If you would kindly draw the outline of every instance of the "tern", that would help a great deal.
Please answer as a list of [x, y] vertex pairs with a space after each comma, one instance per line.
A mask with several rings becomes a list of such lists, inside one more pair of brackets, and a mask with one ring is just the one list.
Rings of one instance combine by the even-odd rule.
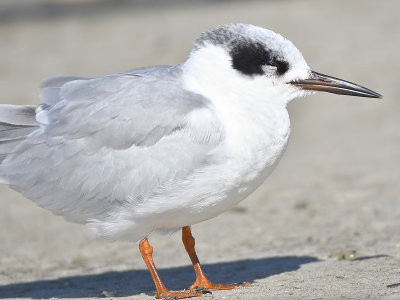
[[[41, 104], [34, 106], [0, 105], [0, 182], [9, 186], [42, 207], [70, 221], [85, 224], [96, 232], [97, 236], [111, 241], [124, 240], [138, 242], [140, 251], [154, 281], [156, 289], [156, 298], [173, 299], [201, 296], [209, 291], [237, 288], [240, 284], [215, 284], [209, 281], [203, 271], [195, 251], [195, 242], [189, 226], [215, 217], [244, 199], [262, 184], [277, 164], [286, 149], [290, 133], [290, 123], [287, 107], [290, 100], [320, 91], [343, 95], [377, 98], [381, 95], [360, 85], [312, 71], [298, 49], [288, 40], [273, 31], [247, 24], [230, 24], [207, 30], [196, 40], [187, 61], [177, 66], [153, 66], [95, 78], [70, 77], [56, 77], [45, 80], [41, 85]], [[174, 231], [182, 229], [182, 241], [196, 272], [196, 279], [187, 291], [171, 292], [164, 285], [157, 271], [152, 257], [153, 249], [147, 239], [153, 231]]]

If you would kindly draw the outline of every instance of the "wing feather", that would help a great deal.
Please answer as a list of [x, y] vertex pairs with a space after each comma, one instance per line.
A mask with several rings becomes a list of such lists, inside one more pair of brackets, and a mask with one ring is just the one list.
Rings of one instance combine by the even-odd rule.
[[[42, 106], [41, 119], [47, 121], [46, 134], [50, 136], [62, 136], [67, 139], [85, 137], [92, 140], [92, 146], [96, 149], [105, 145], [110, 148], [120, 149], [129, 147], [133, 144], [148, 146], [153, 144], [165, 135], [171, 133], [182, 121], [187, 114], [194, 109], [202, 107], [209, 104], [207, 100], [200, 96], [184, 90], [176, 83], [176, 78], [164, 79], [170, 72], [164, 70], [163, 74], [142, 74], [135, 76], [131, 74], [119, 74], [91, 79], [78, 79], [66, 82], [59, 91], [61, 99], [53, 106]], [[51, 103], [51, 99], [46, 102]]]
[[9, 184], [39, 205], [67, 218], [79, 222], [105, 219], [112, 211], [127, 203], [132, 207], [144, 201], [153, 194], [185, 178], [209, 163], [211, 153], [219, 144], [223, 138], [223, 131], [209, 101], [200, 95], [184, 90], [180, 84], [181, 75], [179, 67], [161, 67], [145, 69], [91, 79], [85, 79], [74, 77], [65, 77], [47, 80], [42, 86], [42, 95], [44, 103], [37, 109], [37, 120], [41, 123], [41, 127], [20, 143], [11, 155], [7, 156], [1, 166], [1, 173], [5, 174]]

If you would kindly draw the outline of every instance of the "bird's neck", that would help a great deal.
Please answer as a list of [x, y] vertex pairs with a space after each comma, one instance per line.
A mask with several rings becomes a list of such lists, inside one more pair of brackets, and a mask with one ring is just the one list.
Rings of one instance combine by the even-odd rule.
[[276, 142], [282, 145], [286, 143], [289, 135], [290, 127], [290, 123], [285, 101], [278, 101], [274, 94], [269, 97], [265, 98], [265, 94], [260, 95], [259, 93], [240, 86], [243, 81], [243, 77], [235, 85], [235, 78], [228, 78], [222, 81], [217, 79], [222, 74], [208, 73], [207, 68], [212, 68], [217, 71], [222, 69], [214, 66], [207, 66], [208, 62], [206, 59], [202, 65], [199, 61], [189, 61], [182, 65], [183, 73], [183, 83], [185, 88], [193, 92], [201, 95], [210, 100], [217, 115], [223, 125], [228, 144], [233, 144], [228, 147], [234, 151], [239, 147], [244, 148], [240, 152], [244, 154], [258, 151], [262, 152]]
[[[207, 47], [191, 54], [189, 59], [182, 66], [182, 80], [184, 88], [207, 98], [212, 104], [214, 110], [224, 128], [225, 142], [229, 153], [239, 159], [255, 159], [254, 153], [264, 156], [263, 161], [274, 158], [286, 145], [290, 130], [290, 123], [286, 106], [287, 102], [278, 95], [269, 93], [269, 89], [265, 89], [263, 78], [256, 79], [252, 77], [245, 77], [238, 73], [232, 72], [231, 62], [222, 48], [214, 47]], [[276, 147], [276, 153], [270, 150]]]
[[[224, 150], [219, 152], [223, 157], [222, 161], [229, 162], [230, 171], [238, 177], [235, 185], [240, 186], [245, 183], [251, 186], [246, 188], [250, 194], [270, 173], [281, 157], [286, 147], [290, 132], [290, 122], [285, 101], [279, 101], [275, 95], [267, 95], [250, 89], [243, 84], [244, 80], [236, 80], [234, 73], [219, 71], [224, 68], [231, 68], [230, 62], [214, 60], [219, 66], [210, 65], [208, 60], [201, 61], [204, 55], [200, 58], [192, 57], [182, 67], [183, 84], [185, 88], [195, 93], [200, 94], [210, 100], [212, 106], [222, 125], [224, 134], [224, 141], [221, 146]], [[225, 74], [234, 77], [222, 79]]]

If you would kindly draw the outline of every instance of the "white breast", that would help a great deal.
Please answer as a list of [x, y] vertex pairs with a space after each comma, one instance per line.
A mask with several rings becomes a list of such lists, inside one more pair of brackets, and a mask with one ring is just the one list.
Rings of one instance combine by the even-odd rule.
[[253, 192], [259, 185], [263, 183], [279, 161], [286, 148], [290, 132], [290, 121], [286, 107], [267, 102], [268, 100], [243, 99], [236, 101], [233, 97], [228, 105], [221, 105], [216, 100], [215, 103], [217, 112], [225, 129], [225, 142], [219, 154], [224, 162], [219, 169], [219, 179], [226, 178], [226, 199], [222, 200], [227, 204], [220, 207], [227, 210], [228, 206], [233, 206]]
[[164, 194], [161, 198], [149, 200], [157, 202], [158, 207], [163, 207], [163, 203], [168, 203], [168, 210], [164, 210], [154, 225], [156, 229], [171, 229], [197, 223], [214, 217], [235, 205], [254, 191], [270, 174], [282, 155], [286, 147], [290, 131], [290, 122], [286, 108], [267, 105], [258, 101], [252, 105], [235, 105], [231, 102], [228, 110], [218, 101], [214, 98], [215, 109], [224, 127], [225, 140], [213, 155], [212, 164], [194, 174], [184, 182], [177, 185], [168, 195]]

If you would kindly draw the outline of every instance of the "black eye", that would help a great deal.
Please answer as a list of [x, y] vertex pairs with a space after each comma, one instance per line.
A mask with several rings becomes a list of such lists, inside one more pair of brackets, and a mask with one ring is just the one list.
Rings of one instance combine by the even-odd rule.
[[282, 76], [289, 68], [289, 64], [285, 61], [280, 59], [276, 59], [272, 52], [267, 50], [261, 43], [247, 42], [242, 41], [234, 43], [234, 44], [230, 53], [232, 60], [232, 64], [233, 68], [246, 75], [252, 76], [255, 75], [260, 75], [265, 74], [261, 66], [268, 65], [277, 67], [277, 73]]
[[276, 67], [277, 67], [277, 73], [280, 75], [282, 75], [288, 71], [289, 67], [289, 66], [288, 62], [281, 60], [275, 60], [272, 65]]

